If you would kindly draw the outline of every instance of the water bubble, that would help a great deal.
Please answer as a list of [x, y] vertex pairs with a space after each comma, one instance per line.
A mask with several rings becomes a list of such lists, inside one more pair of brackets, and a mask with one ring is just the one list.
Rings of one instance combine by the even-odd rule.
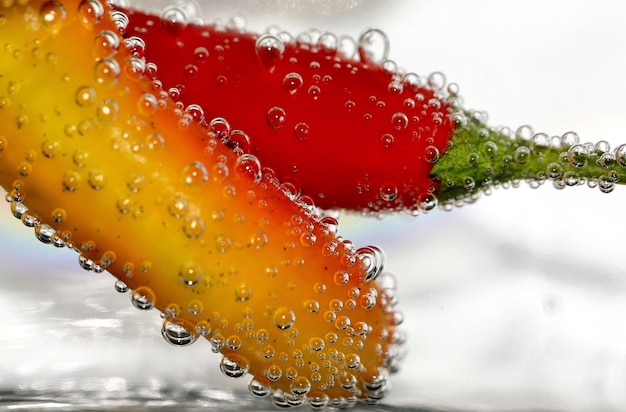
[[621, 167], [626, 167], [626, 144], [622, 144], [615, 149], [615, 153], [616, 161]]
[[358, 42], [358, 50], [359, 56], [362, 61], [371, 61], [375, 63], [380, 63], [388, 58], [389, 50], [389, 41], [387, 35], [379, 29], [369, 29], [360, 35]]
[[109, 58], [104, 58], [97, 61], [94, 67], [94, 71], [93, 73], [94, 79], [98, 85], [105, 87], [110, 87], [115, 85], [118, 81], [121, 71], [120, 67], [117, 61], [113, 59]]
[[104, 15], [104, 8], [99, 0], [82, 0], [78, 8], [79, 17], [81, 24], [88, 29], [92, 29], [96, 25], [100, 23]]
[[284, 125], [286, 121], [286, 114], [284, 109], [280, 107], [273, 107], [268, 110], [266, 118], [268, 125], [274, 129], [278, 129]]
[[137, 101], [137, 108], [140, 114], [144, 116], [149, 117], [153, 115], [156, 111], [158, 106], [158, 102], [156, 97], [150, 93], [144, 93]]
[[52, 220], [56, 223], [63, 223], [67, 218], [67, 213], [64, 209], [60, 208], [56, 208], [52, 211], [51, 216]]
[[51, 28], [58, 29], [65, 19], [67, 14], [65, 9], [61, 3], [57, 1], [47, 1], [40, 7], [39, 14], [40, 19], [44, 26]]
[[259, 183], [262, 178], [262, 171], [260, 163], [257, 157], [251, 154], [243, 154], [237, 158], [236, 163], [236, 171], [239, 176], [245, 179], [250, 179], [254, 183]]
[[194, 215], [192, 216], [188, 216], [185, 220], [183, 224], [183, 231], [188, 238], [192, 239], [196, 239], [203, 235], [205, 230], [205, 224], [202, 218]]
[[308, 124], [304, 122], [298, 122], [294, 127], [294, 134], [296, 138], [297, 139], [301, 141], [308, 139], [310, 130]]
[[174, 218], [178, 219], [185, 216], [189, 211], [189, 205], [187, 199], [182, 195], [173, 195], [168, 202], [168, 211]]
[[160, 19], [161, 25], [166, 33], [172, 36], [177, 36], [182, 30], [186, 25], [188, 21], [185, 12], [178, 7], [177, 8], [178, 4], [166, 7], [161, 14]]
[[526, 141], [530, 141], [535, 134], [534, 131], [531, 126], [527, 125], [522, 125], [516, 130], [515, 137], [522, 140]]
[[201, 336], [208, 336], [211, 331], [211, 327], [209, 322], [205, 320], [200, 320], [196, 325], [195, 331]]
[[239, 378], [247, 374], [249, 369], [249, 364], [248, 360], [243, 357], [231, 354], [227, 355], [229, 356], [224, 356], [220, 364], [220, 369], [225, 376], [232, 378]]
[[492, 141], [488, 141], [483, 144], [482, 150], [488, 159], [493, 159], [497, 156], [498, 152], [498, 148], [497, 144]]
[[314, 100], [317, 100], [321, 94], [321, 90], [319, 86], [315, 85], [313, 85], [309, 87], [307, 91], [308, 95]]
[[182, 347], [191, 345], [196, 341], [197, 337], [195, 333], [195, 328], [189, 322], [182, 319], [169, 317], [162, 323], [162, 335], [166, 342], [175, 346]]
[[428, 77], [427, 82], [430, 87], [435, 91], [439, 91], [444, 89], [446, 84], [446, 78], [444, 74], [440, 72], [432, 72]]
[[583, 144], [574, 144], [568, 149], [567, 153], [567, 157], [568, 161], [571, 165], [575, 167], [580, 168], [584, 167], [587, 161], [589, 155], [587, 146]]
[[255, 48], [258, 60], [265, 69], [271, 72], [273, 71], [282, 59], [285, 50], [285, 46], [281, 39], [274, 35], [270, 34], [265, 34], [257, 39]]
[[62, 185], [65, 190], [69, 192], [73, 192], [77, 190], [80, 184], [81, 177], [78, 172], [71, 170], [67, 170], [63, 175], [62, 181]]
[[303, 84], [303, 80], [300, 74], [295, 72], [291, 72], [284, 76], [282, 84], [284, 89], [290, 94], [294, 94], [301, 88]]
[[165, 140], [163, 136], [158, 133], [152, 133], [146, 137], [146, 144], [147, 148], [155, 153], [160, 153], [164, 149], [165, 145]]
[[561, 144], [564, 148], [568, 148], [575, 145], [579, 143], [579, 139], [578, 135], [574, 132], [569, 131], [563, 134], [561, 138]]
[[209, 175], [207, 170], [203, 163], [195, 161], [190, 163], [183, 168], [182, 175], [182, 181], [190, 188], [197, 189], [203, 186], [208, 180]]
[[363, 280], [366, 282], [377, 278], [382, 272], [384, 268], [385, 258], [384, 253], [377, 246], [368, 246], [357, 249], [356, 253], [358, 257], [364, 265], [365, 269], [365, 276]]
[[187, 308], [188, 312], [192, 315], [196, 316], [202, 313], [203, 309], [203, 303], [199, 300], [194, 299], [189, 302]]
[[276, 327], [282, 330], [286, 330], [292, 327], [295, 322], [296, 318], [295, 314], [290, 308], [281, 307], [276, 310], [274, 314], [274, 323]]
[[94, 103], [96, 98], [96, 91], [92, 87], [88, 86], [82, 86], [77, 89], [75, 93], [75, 101], [78, 106], [83, 107], [87, 107]]
[[539, 155], [543, 153], [548, 150], [551, 144], [551, 138], [547, 134], [543, 133], [538, 133], [533, 136], [531, 140], [530, 147], [531, 151], [536, 154]]
[[144, 286], [140, 286], [132, 292], [130, 296], [132, 304], [137, 308], [141, 310], [148, 310], [153, 308], [155, 303], [156, 296], [152, 289], [148, 287]]
[[339, 45], [339, 41], [335, 35], [331, 33], [325, 33], [320, 36], [317, 43], [325, 53], [331, 53], [337, 50]]
[[557, 162], [551, 162], [546, 168], [546, 176], [551, 179], [557, 179], [561, 177], [562, 175], [562, 171], [561, 164]]
[[393, 135], [388, 133], [386, 133], [381, 136], [381, 143], [384, 148], [387, 149], [391, 148], [393, 146], [395, 139]]

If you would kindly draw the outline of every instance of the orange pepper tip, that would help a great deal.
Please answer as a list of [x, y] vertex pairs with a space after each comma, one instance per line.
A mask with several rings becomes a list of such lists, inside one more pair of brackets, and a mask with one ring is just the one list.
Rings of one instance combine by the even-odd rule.
[[290, 194], [255, 155], [232, 152], [223, 142], [224, 120], [207, 121], [200, 106], [184, 106], [169, 99], [133, 41], [121, 38], [128, 18], [99, 0], [32, 1], [26, 4], [5, 2], [0, 5], [0, 156], [0, 183], [6, 190], [12, 213], [34, 231], [39, 241], [78, 251], [80, 265], [87, 270], [114, 274], [118, 292], [130, 292], [131, 301], [137, 309], [157, 309], [165, 315], [161, 333], [169, 343], [183, 347], [205, 336], [214, 352], [222, 353], [221, 371], [229, 377], [253, 375], [250, 389], [256, 396], [270, 395], [278, 406], [348, 407], [357, 402], [375, 403], [387, 393], [389, 373], [395, 371], [404, 351], [404, 335], [397, 328], [403, 318], [396, 309], [397, 293], [393, 277], [383, 272], [384, 256], [377, 247], [357, 248], [337, 234], [337, 220], [318, 215], [309, 197]]

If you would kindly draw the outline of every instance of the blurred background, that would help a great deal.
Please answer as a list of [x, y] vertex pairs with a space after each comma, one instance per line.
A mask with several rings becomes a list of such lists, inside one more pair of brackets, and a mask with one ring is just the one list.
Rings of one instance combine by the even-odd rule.
[[[393, 390], [380, 406], [362, 410], [476, 411], [626, 411], [626, 263], [624, 252], [626, 188], [619, 187], [609, 195], [582, 186], [558, 191], [548, 184], [533, 190], [523, 184], [519, 189], [499, 190], [475, 203], [449, 212], [437, 211], [416, 217], [398, 216], [376, 220], [347, 215], [341, 217], [340, 232], [359, 246], [375, 243], [386, 251], [389, 269], [398, 279], [409, 349], [402, 371], [393, 377]], [[504, 125], [515, 128], [526, 123], [553, 136], [576, 130], [582, 141], [608, 140], [613, 146], [626, 142], [622, 126], [626, 118], [626, 3], [621, 1], [531, 0], [510, 2], [443, 0], [437, 2], [417, 0], [250, 0], [198, 1], [206, 18], [226, 20], [237, 14], [246, 18], [250, 30], [261, 31], [274, 24], [295, 34], [311, 28], [356, 37], [368, 27], [383, 29], [391, 41], [390, 57], [400, 66], [423, 75], [441, 70], [450, 82], [458, 83], [467, 108], [487, 110], [492, 126]], [[85, 272], [78, 267], [76, 254], [40, 244], [29, 230], [11, 216], [5, 204], [0, 229], [0, 306], [4, 314], [0, 336], [0, 410], [185, 410], [273, 410], [268, 400], [251, 399], [246, 390], [247, 379], [236, 381], [222, 377], [207, 342], [199, 342], [187, 349], [172, 348], [160, 336], [160, 318], [156, 312], [142, 313], [131, 307], [128, 296], [114, 292], [112, 276]], [[130, 4], [159, 11], [168, 1], [131, 0]]]

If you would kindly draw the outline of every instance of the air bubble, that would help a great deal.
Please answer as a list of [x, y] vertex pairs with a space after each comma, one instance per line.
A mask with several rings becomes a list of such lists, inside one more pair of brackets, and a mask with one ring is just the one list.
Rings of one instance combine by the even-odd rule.
[[63, 173], [62, 185], [64, 189], [69, 192], [73, 192], [77, 190], [80, 184], [80, 175], [77, 171], [70, 170]]
[[290, 94], [294, 94], [301, 88], [303, 84], [303, 80], [300, 74], [295, 72], [291, 72], [284, 76], [282, 84], [284, 89]]
[[446, 78], [444, 74], [440, 72], [434, 72], [429, 75], [427, 80], [428, 84], [433, 90], [438, 91], [442, 90], [445, 88], [446, 84]]
[[393, 113], [391, 120], [392, 125], [396, 130], [401, 131], [406, 129], [409, 121], [407, 115], [403, 113], [399, 112], [398, 112], [394, 114]]
[[183, 231], [188, 238], [192, 239], [196, 239], [203, 235], [205, 230], [205, 225], [203, 219], [199, 217], [194, 215], [195, 216], [190, 216], [185, 219], [183, 226]]
[[116, 53], [120, 46], [120, 39], [118, 35], [111, 31], [107, 30], [103, 30], [96, 35], [94, 39], [93, 48], [93, 53], [96, 58], [103, 58], [108, 57]]
[[379, 191], [379, 195], [382, 200], [387, 202], [392, 201], [396, 199], [398, 195], [398, 189], [396, 185], [392, 183], [385, 183], [380, 187]]
[[240, 356], [229, 354], [228, 356], [224, 356], [220, 364], [220, 369], [225, 376], [232, 378], [239, 378], [247, 374], [249, 369], [249, 362], [244, 358]]
[[182, 319], [174, 318], [168, 318], [163, 322], [162, 329], [162, 335], [166, 342], [174, 346], [183, 347], [193, 344], [197, 338], [194, 328], [190, 323]]
[[155, 295], [151, 288], [143, 286], [140, 286], [132, 292], [130, 296], [132, 304], [137, 308], [141, 310], [148, 310], [153, 308], [155, 303]]
[[35, 234], [38, 240], [39, 240], [43, 243], [47, 244], [51, 243], [52, 237], [56, 234], [56, 230], [52, 227], [46, 224], [41, 224], [35, 227]]
[[110, 87], [115, 85], [118, 81], [121, 72], [120, 67], [116, 60], [109, 58], [104, 58], [97, 61], [95, 65], [93, 74], [95, 82], [99, 85], [105, 87]]
[[281, 307], [275, 311], [274, 316], [274, 322], [275, 326], [281, 330], [286, 330], [292, 327], [295, 322], [296, 318], [295, 314], [290, 308]]
[[561, 177], [562, 175], [562, 169], [560, 163], [556, 162], [551, 162], [546, 168], [546, 176], [551, 179], [557, 179]]
[[249, 300], [251, 298], [252, 294], [252, 288], [247, 285], [248, 284], [243, 283], [241, 284], [235, 288], [235, 297], [236, 301], [241, 302], [245, 302]]
[[41, 7], [39, 11], [39, 15], [40, 19], [44, 26], [57, 29], [64, 21], [66, 17], [66, 10], [60, 2], [56, 1], [46, 1]]
[[168, 205], [168, 210], [171, 216], [177, 219], [185, 216], [189, 211], [189, 205], [187, 199], [182, 195], [175, 195], [170, 198]]
[[208, 180], [209, 175], [207, 170], [203, 163], [198, 161], [194, 161], [184, 167], [182, 173], [182, 179], [185, 184], [190, 188], [197, 189], [205, 185]]
[[569, 131], [563, 134], [561, 138], [561, 144], [564, 148], [568, 148], [575, 145], [579, 143], [579, 139], [578, 135], [574, 132]]
[[88, 86], [82, 86], [76, 90], [75, 95], [75, 101], [78, 106], [83, 107], [87, 107], [94, 103], [96, 98], [96, 91], [92, 87]]
[[301, 376], [294, 379], [290, 385], [290, 389], [293, 394], [297, 396], [304, 396], [309, 392], [311, 388], [311, 383], [305, 376]]
[[273, 107], [268, 110], [266, 118], [268, 125], [274, 129], [278, 129], [284, 125], [286, 121], [286, 114], [283, 108], [279, 107]]
[[383, 271], [385, 263], [385, 257], [383, 252], [376, 246], [369, 246], [360, 248], [356, 252], [358, 257], [364, 265], [365, 271], [365, 276], [363, 280], [365, 282], [376, 279]]
[[498, 146], [492, 141], [488, 141], [483, 144], [482, 152], [485, 154], [488, 159], [493, 159], [497, 156], [498, 152]]
[[193, 286], [199, 283], [203, 276], [203, 271], [201, 266], [194, 263], [186, 263], [179, 271], [179, 278], [185, 285], [189, 286]]
[[158, 133], [152, 133], [146, 137], [146, 144], [147, 148], [155, 153], [159, 153], [164, 149], [165, 145], [165, 140], [163, 136]]
[[529, 162], [530, 158], [530, 149], [525, 146], [521, 146], [516, 149], [514, 153], [513, 158], [515, 162], [516, 163], [520, 165], [525, 165]]
[[99, 120], [102, 124], [110, 124], [116, 121], [118, 117], [119, 113], [119, 107], [116, 101], [112, 99], [104, 99], [98, 106], [96, 113]]
[[307, 123], [303, 122], [298, 122], [294, 127], [294, 134], [296, 138], [297, 139], [301, 141], [307, 140], [309, 136], [309, 126]]
[[146, 117], [150, 117], [156, 112], [158, 105], [157, 99], [154, 95], [149, 93], [145, 93], [139, 98], [137, 102], [137, 106], [139, 113]]
[[257, 157], [251, 154], [243, 154], [237, 158], [236, 163], [236, 171], [241, 178], [250, 179], [254, 183], [260, 183], [262, 176], [262, 172], [260, 163]]
[[358, 50], [359, 56], [362, 61], [371, 61], [375, 63], [380, 63], [388, 58], [389, 50], [389, 41], [387, 35], [382, 31], [378, 29], [370, 29], [361, 34], [358, 40]]
[[587, 161], [589, 155], [587, 146], [583, 144], [575, 144], [569, 148], [567, 152], [567, 158], [569, 163], [576, 168], [580, 168], [584, 167]]
[[315, 85], [313, 85], [309, 87], [307, 91], [308, 95], [314, 100], [317, 100], [321, 94], [321, 90], [319, 86]]
[[551, 138], [547, 134], [543, 133], [536, 133], [531, 140], [530, 147], [531, 151], [536, 154], [539, 155], [543, 153], [548, 150], [551, 144]]
[[129, 288], [128, 287], [124, 282], [120, 280], [116, 280], [114, 284], [114, 286], [115, 290], [119, 293], [124, 293], [128, 292]]
[[440, 155], [439, 151], [437, 147], [430, 145], [432, 146], [427, 146], [424, 153], [424, 157], [427, 162], [432, 163], [436, 163], [439, 159]]
[[160, 19], [161, 25], [166, 33], [172, 36], [177, 36], [186, 25], [188, 21], [185, 12], [178, 7], [177, 8], [178, 4], [166, 7], [161, 14]]
[[262, 66], [263, 67], [271, 73], [281, 61], [284, 53], [285, 47], [284, 43], [277, 37], [271, 34], [265, 34], [257, 39], [255, 48], [257, 57]]
[[78, 8], [78, 12], [80, 21], [83, 26], [88, 29], [92, 29], [96, 25], [100, 23], [104, 15], [104, 9], [102, 5], [99, 0], [82, 0]]
[[87, 182], [90, 187], [95, 190], [100, 190], [105, 185], [106, 181], [105, 176], [103, 172], [99, 170], [93, 170], [89, 172]]
[[248, 386], [250, 392], [254, 395], [258, 397], [263, 397], [267, 396], [271, 393], [272, 389], [271, 384], [263, 378], [256, 377], [251, 380]]

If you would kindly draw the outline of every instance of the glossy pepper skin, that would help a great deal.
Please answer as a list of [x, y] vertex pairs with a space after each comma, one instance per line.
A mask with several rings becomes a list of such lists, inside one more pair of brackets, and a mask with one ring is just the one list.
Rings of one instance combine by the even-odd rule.
[[3, 3], [0, 30], [0, 89], [5, 93], [0, 102], [0, 183], [7, 191], [12, 213], [33, 230], [40, 241], [77, 250], [80, 264], [86, 270], [110, 272], [119, 279], [118, 289], [130, 288], [131, 303], [140, 309], [158, 308], [165, 315], [162, 334], [171, 343], [184, 346], [204, 335], [214, 351], [223, 353], [222, 370], [228, 376], [252, 375], [251, 391], [259, 396], [271, 394], [278, 405], [350, 406], [357, 402], [374, 403], [386, 393], [388, 372], [395, 370], [401, 351], [402, 335], [395, 329], [401, 318], [395, 310], [395, 293], [382, 271], [382, 253], [374, 247], [357, 249], [336, 234], [336, 220], [318, 217], [307, 200], [286, 196], [272, 170], [262, 167], [255, 155], [234, 153], [220, 141], [222, 120], [208, 124], [200, 107], [185, 107], [170, 100], [153, 77], [146, 75], [146, 63], [133, 42], [121, 38], [127, 16], [96, 0]]
[[[316, 43], [282, 41], [280, 35], [264, 35], [208, 24], [203, 25], [185, 24], [176, 19], [175, 7], [162, 12], [162, 17], [136, 10], [128, 10], [129, 24], [125, 37], [139, 36], [145, 43], [147, 59], [156, 63], [158, 76], [166, 90], [172, 88], [172, 95], [186, 104], [199, 104], [208, 112], [227, 119], [233, 129], [243, 129], [248, 135], [230, 143], [245, 152], [256, 155], [273, 168], [280, 179], [308, 195], [322, 208], [338, 208], [376, 214], [383, 211], [415, 211], [432, 201], [432, 196], [437, 193], [438, 183], [429, 175], [433, 166], [446, 149], [455, 127], [447, 91], [433, 77], [430, 83], [414, 74], [402, 75], [374, 60], [363, 47], [355, 51], [360, 55], [347, 57], [338, 46], [336, 37], [328, 35]], [[367, 44], [367, 36], [376, 36], [380, 32], [370, 31], [362, 42]]]

